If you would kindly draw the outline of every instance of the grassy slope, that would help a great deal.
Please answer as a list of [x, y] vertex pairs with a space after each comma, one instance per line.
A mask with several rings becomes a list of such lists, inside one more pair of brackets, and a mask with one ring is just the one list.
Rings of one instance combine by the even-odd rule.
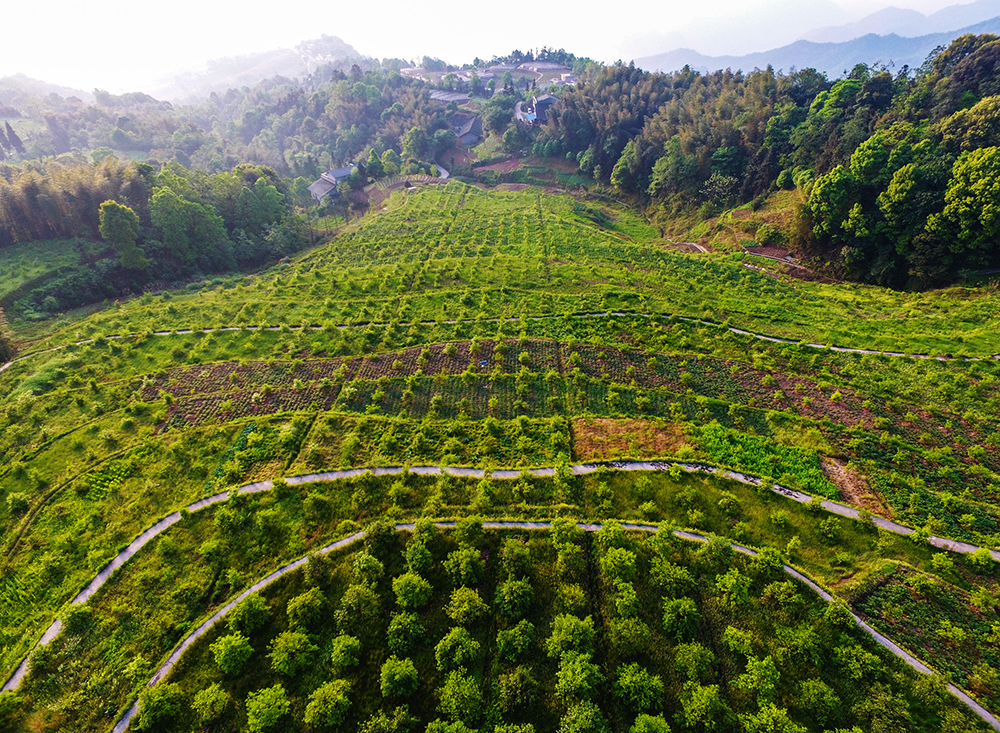
[[[0, 298], [10, 293], [27, 282], [65, 266], [80, 262], [80, 243], [76, 240], [68, 239], [37, 242], [22, 243], [0, 249]], [[101, 248], [100, 244], [83, 245], [88, 254], [96, 254]]]
[[[849, 346], [919, 353], [1000, 354], [997, 320], [998, 295], [960, 288], [926, 293], [898, 293], [868, 286], [783, 282], [745, 268], [738, 260], [684, 256], [648, 244], [658, 239], [656, 231], [622, 210], [618, 222], [607, 221], [599, 203], [574, 206], [569, 198], [529, 191], [493, 194], [455, 183], [415, 195], [395, 194], [389, 213], [369, 219], [322, 250], [238, 286], [173, 298], [169, 304], [141, 299], [64, 329], [48, 339], [52, 344], [67, 343], [79, 331], [87, 335], [246, 324], [300, 324], [475, 317], [480, 309], [456, 305], [453, 296], [471, 288], [480, 307], [484, 288], [490, 290], [487, 310], [490, 316], [534, 315], [627, 308], [711, 319], [778, 336]], [[350, 269], [365, 264], [350, 292], [339, 285]], [[470, 271], [472, 261], [488, 264]], [[416, 278], [420, 271], [437, 276]], [[320, 268], [324, 279], [312, 279]]]
[[[658, 249], [654, 230], [625, 210], [536, 192], [490, 193], [453, 184], [391, 199], [388, 213], [364, 220], [326, 247], [254, 278], [225, 280], [219, 287], [142, 298], [71, 324], [50, 339], [52, 344], [94, 335], [235, 324], [354, 323], [356, 329], [175, 335], [96, 343], [21, 362], [0, 377], [5, 399], [0, 517], [5, 542], [2, 658], [8, 670], [85, 578], [153, 519], [226, 484], [341, 464], [401, 463], [541, 464], [577, 457], [575, 420], [609, 420], [610, 439], [630, 420], [654, 421], [653, 433], [680, 437], [666, 449], [626, 440], [604, 457], [664, 455], [678, 450], [823, 492], [833, 488], [816, 477], [818, 452], [851, 460], [903, 519], [979, 542], [996, 543], [998, 447], [987, 439], [995, 433], [996, 365], [905, 361], [814, 352], [741, 339], [711, 327], [631, 318], [523, 320], [501, 326], [487, 318], [625, 309], [705, 315], [776, 332], [792, 321], [812, 340], [831, 325], [830, 313], [915, 352], [945, 339], [958, 312], [992, 325], [995, 296], [978, 293], [903, 295], [871, 289], [781, 282], [743, 269], [738, 262], [678, 255]], [[830, 552], [818, 518], [795, 506], [770, 507], [741, 486], [730, 487], [742, 508], [727, 517], [716, 500], [695, 500], [672, 489], [635, 490], [632, 479], [614, 476], [585, 483], [573, 513], [662, 518], [781, 548], [798, 534], [804, 546], [794, 557], [831, 582], [850, 576], [886, 556], [929, 570], [930, 553], [888, 540], [873, 554], [862, 534]], [[454, 494], [399, 496], [397, 515], [461, 513], [483, 508], [482, 491], [472, 488]], [[187, 612], [167, 608], [161, 621], [173, 630], [150, 646], [149, 665], [190, 622], [227, 598], [230, 586], [216, 584], [208, 595], [194, 595]], [[549, 515], [562, 499], [552, 490], [521, 496], [506, 485], [485, 505], [504, 515]], [[332, 518], [361, 520], [376, 514], [386, 487], [373, 487], [373, 503], [339, 504]], [[961, 566], [951, 581], [969, 589], [995, 583]], [[879, 312], [906, 313], [917, 302], [936, 317], [878, 319]], [[505, 355], [470, 354], [472, 336], [485, 350], [504, 340]], [[713, 418], [732, 430], [723, 441], [702, 431]], [[290, 547], [306, 547], [331, 533], [333, 525]], [[123, 640], [122, 655], [154, 641]], [[984, 326], [975, 338], [986, 349], [995, 337]], [[457, 340], [454, 357], [435, 344]], [[245, 569], [254, 578], [273, 564]]]

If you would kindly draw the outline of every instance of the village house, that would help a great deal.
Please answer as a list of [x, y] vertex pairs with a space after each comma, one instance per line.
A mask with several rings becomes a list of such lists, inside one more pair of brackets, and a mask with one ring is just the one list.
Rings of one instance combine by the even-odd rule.
[[522, 63], [518, 68], [519, 70], [528, 71], [539, 73], [544, 72], [570, 72], [571, 70], [563, 64], [552, 62], [536, 61]]
[[451, 120], [452, 128], [457, 137], [461, 143], [467, 146], [471, 146], [476, 144], [482, 140], [483, 127], [481, 118], [477, 115], [460, 113], [454, 115]]
[[351, 174], [355, 170], [356, 166], [352, 163], [347, 166], [340, 168], [331, 170], [321, 174], [320, 178], [311, 185], [308, 188], [312, 198], [317, 204], [321, 202], [324, 197], [328, 195], [335, 197], [338, 195], [337, 190], [337, 186]]
[[[539, 125], [544, 125], [547, 121], [547, 115], [548, 109], [559, 99], [551, 94], [544, 94], [533, 97], [531, 106], [526, 109], [518, 119], [522, 119], [528, 126]], [[516, 115], [519, 110], [515, 110]]]

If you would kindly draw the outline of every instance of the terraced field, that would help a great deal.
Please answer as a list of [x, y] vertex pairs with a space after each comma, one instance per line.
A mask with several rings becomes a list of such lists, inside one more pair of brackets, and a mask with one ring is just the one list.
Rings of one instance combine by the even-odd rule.
[[[634, 213], [601, 199], [579, 200], [535, 191], [491, 192], [451, 183], [389, 197], [386, 212], [362, 219], [327, 245], [258, 275], [204, 283], [41, 324], [14, 321], [22, 356], [0, 373], [0, 675], [10, 676], [57, 616], [65, 628], [55, 644], [39, 647], [18, 695], [0, 694], [0, 720], [15, 730], [109, 730], [176, 643], [259, 577], [379, 518], [452, 520], [476, 514], [496, 519], [638, 520], [694, 530], [772, 551], [814, 577], [890, 637], [993, 709], [1000, 707], [1000, 683], [985, 672], [1000, 624], [994, 563], [988, 551], [958, 556], [928, 546], [929, 535], [1000, 548], [1000, 365], [996, 293], [964, 290], [919, 294], [781, 280], [744, 267], [739, 257], [676, 254]], [[97, 572], [148, 526], [190, 503], [250, 482], [341, 468], [443, 466], [497, 469], [554, 468], [550, 476], [512, 479], [371, 475], [247, 494], [188, 515], [144, 548], [84, 605], [67, 605]], [[771, 705], [810, 731], [827, 729], [802, 715], [791, 685], [767, 700], [729, 691], [751, 658], [781, 657], [763, 626], [755, 655], [716, 652], [706, 672], [687, 681], [669, 658], [642, 661], [665, 684], [660, 713], [678, 730], [701, 730], [685, 711], [691, 690], [718, 685], [735, 731]], [[275, 686], [264, 661], [253, 677], [216, 681], [204, 643], [178, 670], [179, 729], [193, 729], [195, 688], [219, 684], [230, 700], [212, 730], [245, 727], [247, 692]], [[972, 719], [886, 661], [877, 661], [886, 695], [909, 699], [910, 718], [899, 730], [972, 730]], [[347, 714], [352, 728], [399, 707], [377, 687], [384, 628], [352, 683], [363, 701]], [[724, 467], [762, 479], [762, 488], [671, 469], [648, 475], [615, 470], [625, 459], [658, 459]], [[605, 623], [614, 594], [597, 569], [601, 554], [585, 543], [588, 573], [576, 603]], [[711, 588], [697, 598], [704, 621], [685, 642], [716, 649], [725, 626]], [[292, 578], [273, 598], [317, 586], [335, 608], [350, 571], [334, 562], [328, 579]], [[766, 490], [774, 484], [863, 508], [858, 523]], [[318, 667], [289, 688], [292, 727], [301, 727], [312, 691], [332, 683]], [[489, 702], [503, 674], [483, 626], [480, 666], [468, 674]], [[613, 731], [629, 730], [639, 713], [615, 697], [593, 698]], [[825, 680], [848, 710], [830, 726], [874, 725], [847, 688]], [[424, 650], [421, 704], [429, 707], [444, 678]], [[477, 720], [453, 714], [446, 725], [524, 725], [527, 713], [499, 720], [491, 709]], [[538, 731], [555, 730], [571, 706], [568, 698], [537, 713]], [[477, 592], [489, 600], [497, 590], [497, 548], [480, 547], [489, 579]], [[600, 641], [595, 664], [605, 680], [618, 680], [621, 663]], [[551, 660], [536, 670], [543, 700], [552, 700], [558, 663]], [[918, 529], [907, 538], [887, 534], [866, 520], [875, 514]], [[547, 590], [535, 626], [545, 639], [559, 604]], [[799, 605], [793, 626], [814, 622], [822, 609], [812, 599]], [[284, 600], [272, 602], [271, 637], [285, 631]], [[583, 460], [608, 464], [585, 478], [568, 469]], [[899, 353], [888, 355], [818, 349], [808, 343]], [[325, 650], [335, 632], [325, 625], [309, 643]], [[408, 713], [425, 727], [438, 713], [422, 706]], [[919, 606], [921, 635], [899, 620]], [[423, 626], [444, 631], [441, 603]], [[388, 573], [398, 570], [398, 554], [379, 556]], [[959, 358], [911, 359], [907, 353]], [[795, 341], [769, 341], [732, 330]], [[538, 558], [553, 549], [538, 539]]]

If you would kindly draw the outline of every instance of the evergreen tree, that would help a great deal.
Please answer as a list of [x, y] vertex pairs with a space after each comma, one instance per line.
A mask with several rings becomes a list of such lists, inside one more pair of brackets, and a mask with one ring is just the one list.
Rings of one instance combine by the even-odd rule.
[[10, 144], [18, 153], [23, 155], [25, 151], [22, 141], [10, 124], [9, 121], [5, 121], [6, 132], [6, 136]]

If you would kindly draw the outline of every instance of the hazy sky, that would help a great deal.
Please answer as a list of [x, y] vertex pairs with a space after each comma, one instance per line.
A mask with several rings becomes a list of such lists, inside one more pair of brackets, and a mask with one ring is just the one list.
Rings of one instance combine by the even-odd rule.
[[632, 58], [685, 45], [706, 53], [745, 53], [774, 47], [773, 41], [788, 42], [812, 27], [849, 22], [890, 4], [930, 12], [963, 0], [757, 0], [635, 0], [631, 2], [439, 3], [395, 0], [276, 3], [272, 0], [175, 0], [154, 3], [144, 0], [14, 0], [5, 4], [0, 32], [0, 77], [16, 73], [86, 90], [100, 88], [115, 92], [140, 89], [181, 69], [197, 67], [209, 59], [287, 47], [324, 34], [339, 36], [363, 54], [378, 57], [418, 58], [426, 53], [456, 63], [546, 45], [607, 61]]

